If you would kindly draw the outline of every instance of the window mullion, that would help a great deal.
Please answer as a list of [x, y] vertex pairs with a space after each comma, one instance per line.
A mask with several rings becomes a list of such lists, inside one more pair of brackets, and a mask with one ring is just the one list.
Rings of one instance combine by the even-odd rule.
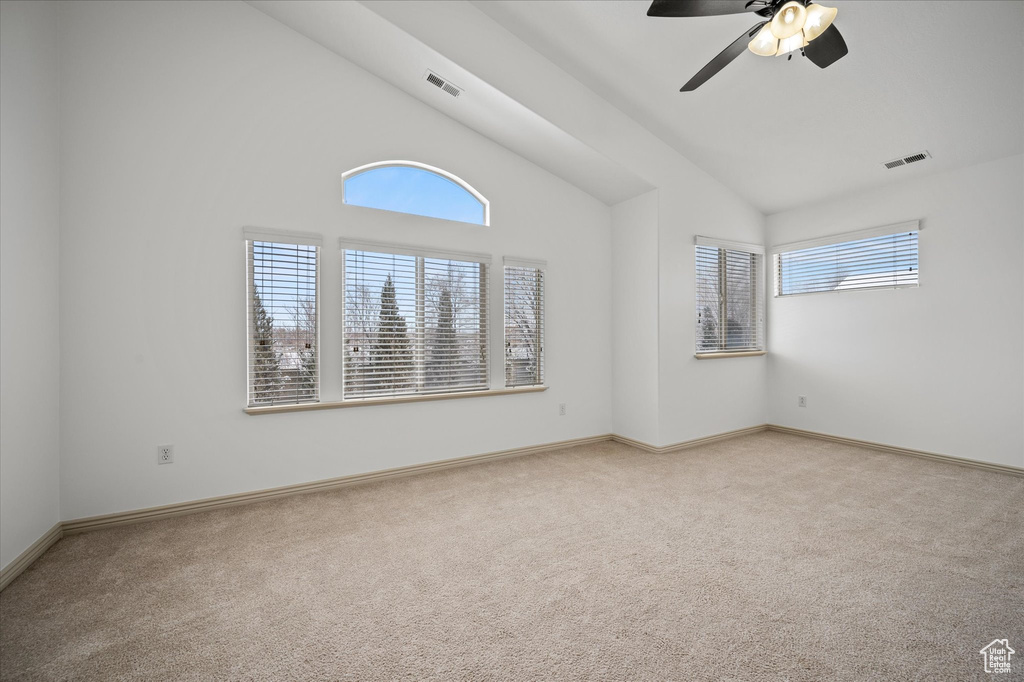
[[726, 350], [728, 341], [727, 322], [727, 316], [728, 312], [727, 307], [728, 288], [727, 271], [727, 252], [723, 249], [718, 249], [719, 281], [719, 350]]
[[421, 393], [425, 387], [426, 366], [425, 319], [425, 259], [421, 257], [416, 257], [415, 292], [416, 303], [415, 322], [416, 327], [414, 357], [416, 376], [416, 391]]
[[478, 307], [478, 323], [479, 335], [478, 342], [480, 350], [480, 367], [486, 373], [481, 382], [489, 387], [491, 377], [487, 344], [489, 343], [488, 326], [489, 322], [487, 308], [487, 297], [489, 269], [486, 264], [480, 263], [478, 267], [477, 285]]
[[536, 335], [535, 346], [537, 383], [541, 383], [543, 372], [542, 364], [543, 360], [543, 351], [542, 344], [543, 340], [542, 317], [543, 313], [542, 298], [543, 291], [542, 284], [542, 270], [535, 270], [534, 285], [534, 327]]

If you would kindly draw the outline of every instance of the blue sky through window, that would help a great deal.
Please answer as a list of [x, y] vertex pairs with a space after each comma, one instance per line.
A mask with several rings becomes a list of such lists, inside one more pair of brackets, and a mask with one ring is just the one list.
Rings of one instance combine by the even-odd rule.
[[910, 231], [780, 253], [779, 260], [781, 283], [781, 295], [827, 291], [855, 288], [888, 287], [917, 283], [918, 259], [918, 235], [916, 231]]
[[406, 166], [386, 166], [371, 169], [345, 179], [345, 203], [353, 205], [483, 225], [485, 221], [484, 205], [470, 192], [452, 180], [422, 168]]

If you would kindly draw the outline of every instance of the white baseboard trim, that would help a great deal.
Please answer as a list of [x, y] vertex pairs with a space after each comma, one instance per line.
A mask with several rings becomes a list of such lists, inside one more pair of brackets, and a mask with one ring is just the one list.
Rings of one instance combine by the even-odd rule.
[[888, 445], [867, 441], [777, 425], [769, 424], [766, 427], [768, 431], [783, 433], [872, 449], [884, 452], [934, 460], [952, 464], [1018, 476], [1024, 476], [1024, 468], [992, 463]]
[[658, 446], [616, 434], [606, 434], [419, 464], [268, 489], [66, 521], [57, 524], [7, 566], [0, 569], [0, 591], [8, 585], [63, 536], [131, 524], [168, 518], [231, 506], [247, 504], [281, 497], [345, 487], [362, 483], [398, 478], [433, 471], [449, 469], [490, 461], [609, 441], [618, 442], [652, 454], [670, 453], [756, 433], [770, 431], [852, 445], [895, 454], [906, 455], [1024, 477], [1024, 469], [898, 447], [771, 424], [763, 424], [664, 446]]
[[447, 469], [507, 458], [541, 453], [559, 449], [607, 441], [613, 437], [609, 434], [574, 439], [406, 466], [377, 471], [267, 489], [116, 513], [71, 520], [63, 522], [63, 531], [66, 535], [177, 516], [230, 506], [245, 504], [286, 496], [338, 488], [362, 483], [403, 477], [427, 472]]
[[5, 567], [0, 568], [0, 592], [41, 556], [63, 536], [62, 523], [58, 522], [47, 532]]
[[611, 434], [611, 440], [635, 447], [649, 453], [660, 454], [678, 451], [729, 439], [761, 432], [768, 428], [767, 424], [754, 426], [735, 430], [696, 439], [676, 443], [664, 446], [658, 446], [616, 434]]

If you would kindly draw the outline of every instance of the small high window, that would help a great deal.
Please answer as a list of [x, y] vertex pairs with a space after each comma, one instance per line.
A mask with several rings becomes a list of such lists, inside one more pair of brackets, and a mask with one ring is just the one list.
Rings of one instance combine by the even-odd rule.
[[476, 190], [456, 176], [434, 167], [410, 161], [383, 161], [355, 168], [343, 174], [343, 200], [347, 204], [481, 225], [489, 225], [489, 202]]
[[905, 223], [775, 247], [775, 296], [784, 296], [812, 293], [872, 289], [918, 287], [918, 221]]

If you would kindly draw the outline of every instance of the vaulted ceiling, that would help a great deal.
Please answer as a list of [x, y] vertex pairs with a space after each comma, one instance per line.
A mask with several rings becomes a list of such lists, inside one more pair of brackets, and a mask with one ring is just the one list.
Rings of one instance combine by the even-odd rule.
[[[748, 14], [687, 19], [646, 17], [647, 2], [527, 2], [514, 0], [475, 3], [480, 9], [766, 213], [919, 172], [960, 166], [1024, 152], [1024, 2], [822, 1], [839, 9], [836, 20], [851, 53], [825, 70], [800, 57], [763, 58], [747, 52], [695, 92], [679, 93], [679, 88], [710, 59], [758, 21]], [[919, 167], [887, 171], [881, 163], [927, 148], [935, 158]]]
[[[500, 27], [544, 57], [550, 66], [569, 75], [767, 214], [856, 190], [1024, 152], [1024, 1], [824, 1], [839, 10], [836, 22], [851, 49], [848, 56], [823, 71], [801, 57], [762, 58], [747, 52], [695, 92], [679, 93], [679, 87], [717, 53], [757, 22], [754, 15], [690, 18], [647, 18], [648, 1], [487, 0], [473, 3], [478, 12], [460, 11], [461, 31]], [[504, 139], [494, 123], [502, 118], [484, 109], [448, 113], [609, 202], [620, 197], [608, 187], [593, 192], [599, 181], [582, 177], [600, 166], [599, 154], [577, 168], [557, 168], [557, 159], [537, 160], [544, 147], [530, 151], [528, 139]], [[365, 51], [356, 62], [380, 74], [409, 69], [408, 82], [397, 83], [421, 99], [423, 69], [437, 68], [438, 54], [420, 51], [421, 63], [400, 65], [387, 50]], [[423, 45], [439, 33], [423, 19], [422, 3], [414, 21], [401, 4], [366, 2], [361, 4], [399, 29], [393, 38]], [[930, 151], [934, 159], [888, 171], [882, 162], [922, 150]], [[302, 31], [300, 14], [315, 12], [317, 3], [292, 4], [290, 25]], [[477, 77], [471, 58], [457, 64], [464, 80]], [[251, 3], [279, 19], [286, 9], [273, 3]], [[626, 195], [645, 187], [624, 175], [615, 182], [627, 183]], [[485, 92], [502, 94], [502, 82], [487, 82]], [[555, 136], [573, 137], [574, 131], [563, 123]], [[344, 25], [334, 28], [344, 43]], [[510, 59], [509, 74], [521, 67]], [[567, 151], [574, 143], [562, 140]]]

